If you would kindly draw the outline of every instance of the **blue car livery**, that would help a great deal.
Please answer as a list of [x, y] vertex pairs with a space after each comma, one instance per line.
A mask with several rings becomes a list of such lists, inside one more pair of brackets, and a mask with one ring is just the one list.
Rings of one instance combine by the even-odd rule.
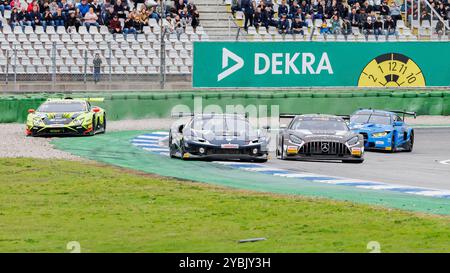
[[353, 113], [350, 117], [350, 121], [349, 125], [350, 129], [364, 136], [364, 146], [366, 150], [382, 150], [394, 152], [401, 150], [411, 152], [414, 144], [414, 130], [404, 122], [404, 115], [417, 115], [413, 112], [397, 111], [387, 111], [368, 109], [362, 109]]

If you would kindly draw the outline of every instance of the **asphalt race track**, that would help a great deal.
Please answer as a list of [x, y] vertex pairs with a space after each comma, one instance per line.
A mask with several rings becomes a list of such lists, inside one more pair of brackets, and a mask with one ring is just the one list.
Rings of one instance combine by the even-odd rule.
[[450, 159], [450, 128], [417, 128], [415, 131], [415, 143], [413, 152], [409, 153], [403, 152], [392, 153], [380, 152], [365, 152], [365, 162], [361, 164], [344, 164], [340, 162], [318, 162], [296, 161], [284, 161], [277, 159], [273, 153], [267, 164], [269, 166], [295, 171], [316, 173], [326, 175], [385, 182], [412, 186], [425, 187], [450, 190], [450, 161], [446, 164], [440, 162]]

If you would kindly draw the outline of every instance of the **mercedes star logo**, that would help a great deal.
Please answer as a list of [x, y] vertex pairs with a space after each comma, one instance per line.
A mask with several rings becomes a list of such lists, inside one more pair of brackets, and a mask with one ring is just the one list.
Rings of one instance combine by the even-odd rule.
[[327, 153], [329, 150], [329, 144], [327, 143], [323, 143], [322, 142], [321, 147], [322, 152]]

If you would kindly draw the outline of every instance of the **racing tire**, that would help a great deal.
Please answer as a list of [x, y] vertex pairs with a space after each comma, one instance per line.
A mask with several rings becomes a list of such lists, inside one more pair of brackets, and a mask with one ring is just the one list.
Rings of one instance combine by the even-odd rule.
[[[281, 150], [278, 150], [277, 148], [277, 157], [282, 160], [285, 160], [286, 158], [285, 154], [284, 153], [284, 149], [283, 145], [284, 141], [284, 138], [282, 138], [281, 143]], [[280, 146], [279, 144], [278, 146]]]
[[359, 159], [357, 160], [342, 160], [343, 163], [347, 163], [360, 164], [364, 162], [364, 159]]
[[395, 138], [393, 134], [391, 141], [391, 148], [390, 153], [395, 153], [397, 151], [397, 147], [395, 145]]
[[169, 154], [170, 158], [176, 158], [176, 150], [173, 144], [172, 143], [172, 136], [170, 132], [169, 135]]
[[184, 150], [184, 142], [182, 141], [180, 141], [180, 155], [182, 160], [187, 160], [187, 158], [184, 158], [185, 151]]
[[414, 131], [411, 131], [410, 141], [409, 139], [407, 146], [405, 150], [405, 152], [411, 152], [413, 151], [414, 141]]
[[103, 134], [106, 133], [106, 128], [107, 122], [106, 115], [104, 115], [103, 118], [103, 127], [102, 125], [103, 131], [102, 132]]
[[96, 120], [97, 119], [93, 118], [92, 123], [92, 130], [93, 131], [89, 132], [89, 136], [94, 136], [96, 132], [97, 124], [96, 125]]

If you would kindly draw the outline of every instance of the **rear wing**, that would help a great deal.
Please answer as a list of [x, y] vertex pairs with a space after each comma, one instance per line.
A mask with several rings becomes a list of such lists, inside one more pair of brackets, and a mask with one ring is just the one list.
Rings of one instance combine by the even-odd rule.
[[417, 116], [417, 113], [412, 111], [408, 111], [394, 110], [387, 110], [390, 112], [398, 114], [402, 114], [402, 117], [404, 121], [405, 115], [415, 116], [414, 117], [415, 120]]
[[345, 121], [349, 121], [350, 119], [350, 115], [336, 115], [336, 116], [341, 118]]

